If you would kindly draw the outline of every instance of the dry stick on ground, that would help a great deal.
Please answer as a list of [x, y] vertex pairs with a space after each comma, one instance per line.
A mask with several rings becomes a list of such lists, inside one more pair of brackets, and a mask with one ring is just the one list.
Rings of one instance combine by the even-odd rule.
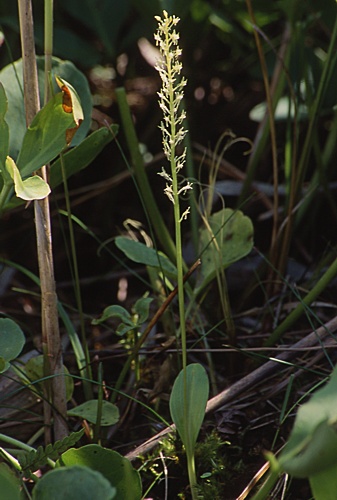
[[[269, 361], [232, 385], [213, 398], [209, 400], [206, 409], [206, 414], [218, 409], [222, 406], [229, 403], [245, 391], [249, 390], [278, 371], [289, 367], [289, 362], [298, 354], [296, 350], [282, 353]], [[322, 343], [325, 337], [337, 330], [337, 316], [332, 320], [308, 335], [303, 339], [294, 344], [290, 349], [294, 349], [311, 347], [317, 343]], [[166, 436], [171, 432], [175, 431], [175, 426], [171, 425], [163, 430], [153, 437], [126, 455], [129, 460], [134, 460], [139, 456], [149, 452], [152, 449]]]
[[[268, 471], [270, 467], [270, 462], [265, 462], [262, 467], [258, 470], [254, 476], [249, 482], [242, 492], [235, 500], [245, 500], [246, 498], [252, 491], [261, 480]], [[322, 347], [319, 352], [314, 357], [310, 358], [308, 363], [306, 364], [305, 369], [307, 369], [315, 365], [324, 356], [324, 352]], [[324, 341], [324, 350], [330, 347], [336, 349], [336, 341], [333, 337]], [[281, 386], [284, 388], [289, 382], [288, 376], [277, 388], [277, 391], [274, 390], [273, 393], [274, 394], [280, 391]], [[295, 377], [299, 376], [303, 373], [303, 369], [300, 369], [296, 372]], [[277, 451], [276, 456], [283, 449], [284, 445]]]
[[[51, 442], [50, 428], [51, 412], [49, 403], [53, 402], [54, 432], [55, 441], [67, 436], [65, 384], [63, 373], [63, 365], [57, 307], [57, 298], [55, 288], [49, 206], [49, 201], [46, 197], [44, 200], [34, 202], [39, 269], [41, 288], [42, 341], [46, 368], [45, 373], [53, 376], [50, 383], [51, 391], [44, 406], [45, 430], [45, 440]], [[27, 127], [40, 109], [38, 82], [35, 54], [32, 7], [31, 0], [18, 0], [23, 64], [24, 96]], [[41, 171], [42, 177], [46, 180], [46, 171], [45, 166]]]

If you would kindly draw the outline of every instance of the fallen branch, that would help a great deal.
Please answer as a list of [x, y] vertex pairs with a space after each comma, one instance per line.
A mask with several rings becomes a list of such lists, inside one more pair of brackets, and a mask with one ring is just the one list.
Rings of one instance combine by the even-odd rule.
[[[252, 388], [262, 381], [273, 375], [278, 371], [289, 367], [288, 363], [296, 357], [297, 351], [291, 349], [306, 348], [311, 347], [317, 343], [321, 344], [325, 338], [337, 330], [337, 316], [331, 320], [293, 345], [287, 352], [287, 350], [264, 364], [243, 378], [239, 380], [216, 396], [209, 400], [206, 409], [206, 413], [212, 412], [235, 399], [244, 392]], [[143, 455], [151, 450], [166, 436], [170, 433], [175, 431], [175, 426], [172, 424], [127, 454], [126, 456], [130, 461], [135, 460], [138, 456]]]

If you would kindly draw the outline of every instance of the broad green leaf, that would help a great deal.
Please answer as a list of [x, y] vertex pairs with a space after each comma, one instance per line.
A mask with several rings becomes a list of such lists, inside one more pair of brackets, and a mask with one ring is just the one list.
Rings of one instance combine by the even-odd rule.
[[[90, 400], [72, 409], [67, 412], [69, 416], [79, 417], [88, 421], [96, 425], [97, 418], [98, 400]], [[119, 418], [119, 410], [117, 406], [107, 401], [103, 400], [102, 403], [102, 407], [101, 426], [108, 426], [113, 425], [118, 422]]]
[[12, 320], [8, 318], [0, 318], [0, 356], [3, 360], [0, 366], [2, 368], [1, 372], [6, 370], [9, 366], [8, 362], [16, 358], [21, 352], [25, 343], [25, 337], [20, 327]]
[[33, 490], [32, 500], [91, 500], [95, 499], [106, 500], [113, 500], [116, 496], [116, 490], [102, 474], [85, 466], [76, 464], [71, 467], [54, 469], [43, 476], [36, 485]]
[[317, 474], [309, 477], [310, 484], [312, 493], [314, 496], [315, 500], [335, 500], [337, 497], [337, 464]]
[[126, 237], [118, 236], [115, 240], [116, 246], [131, 260], [135, 262], [156, 268], [163, 271], [169, 278], [175, 278], [177, 274], [176, 268], [168, 258], [166, 255], [151, 248], [140, 242], [132, 240]]
[[17, 161], [17, 165], [23, 178], [28, 176], [34, 171], [38, 170], [44, 165], [50, 162], [67, 146], [66, 131], [76, 126], [72, 114], [67, 112], [63, 109], [63, 93], [58, 93], [39, 111], [26, 131]]
[[253, 246], [253, 226], [251, 220], [240, 211], [235, 211], [229, 208], [226, 208], [210, 216], [208, 222], [210, 229], [203, 228], [200, 232], [201, 272], [201, 278], [200, 283], [196, 291], [198, 293], [212, 280], [221, 269], [225, 269], [248, 254], [251, 250]]
[[[99, 129], [91, 134], [86, 138], [77, 146], [71, 149], [64, 154], [63, 157], [65, 172], [67, 178], [88, 166], [103, 149], [107, 144], [113, 140], [114, 136], [118, 131], [118, 126], [116, 125], [112, 127], [113, 134], [106, 128]], [[52, 189], [62, 183], [62, 178], [61, 161], [59, 157], [52, 165], [50, 172], [49, 182]], [[8, 210], [17, 206], [23, 202], [17, 197], [12, 197], [10, 201], [5, 205], [5, 209]]]
[[170, 398], [170, 408], [171, 416], [183, 443], [185, 448], [190, 447], [190, 452], [193, 452], [204, 417], [209, 393], [209, 381], [205, 369], [198, 363], [187, 365], [186, 372], [187, 413], [185, 416], [184, 393], [184, 371], [181, 370], [174, 383]]
[[[8, 111], [6, 117], [10, 132], [10, 142], [9, 155], [16, 161], [22, 145], [23, 139], [26, 132], [26, 123], [23, 96], [23, 74], [22, 61], [21, 59], [5, 67], [0, 72], [0, 79], [6, 91], [8, 102]], [[76, 90], [79, 96], [84, 114], [84, 120], [77, 132], [72, 142], [72, 146], [80, 144], [87, 134], [89, 130], [91, 121], [92, 103], [91, 93], [87, 79], [84, 74], [77, 69], [72, 62], [53, 57], [51, 79], [54, 93], [60, 92], [53, 75], [57, 75], [71, 84]], [[37, 64], [41, 106], [44, 102], [44, 56], [37, 56]]]
[[[71, 466], [77, 464], [86, 466], [101, 473], [105, 478], [109, 480], [112, 486], [116, 487], [117, 492], [116, 497], [119, 500], [140, 500], [142, 495], [141, 490], [141, 482], [139, 474], [132, 466], [129, 460], [128, 460], [115, 451], [105, 448], [95, 444], [86, 445], [78, 449], [73, 448], [63, 453], [61, 458], [56, 463], [57, 466]], [[92, 498], [98, 498], [96, 495]]]
[[320, 473], [329, 468], [337, 464], [337, 453], [336, 455], [337, 444], [337, 369], [335, 368], [332, 374], [330, 381], [321, 389], [316, 392], [308, 402], [304, 404], [299, 408], [291, 435], [282, 452], [279, 458], [279, 462], [283, 470], [296, 477], [308, 477]]
[[[42, 393], [43, 391], [43, 386], [44, 370], [43, 366], [44, 364], [43, 355], [39, 355], [30, 359], [25, 365], [24, 370], [26, 375], [31, 382], [36, 382], [29, 388], [36, 389]], [[69, 401], [73, 394], [74, 389], [74, 385], [73, 378], [69, 376], [69, 372], [67, 368], [63, 366], [65, 376], [66, 394], [66, 400]]]
[[[69, 150], [63, 155], [63, 159], [66, 176], [67, 178], [85, 168], [92, 163], [92, 162], [108, 143], [112, 141], [115, 135], [117, 135], [118, 129], [118, 125], [112, 125], [112, 132], [107, 128], [101, 128], [93, 132], [87, 137], [77, 146]], [[52, 188], [56, 187], [62, 183], [62, 177], [61, 160], [57, 159], [52, 165], [50, 172], [50, 179], [49, 181]]]
[[280, 463], [284, 470], [295, 477], [308, 477], [320, 473], [333, 465], [337, 465], [337, 458], [336, 454], [337, 446], [337, 440], [336, 421], [330, 424], [327, 420], [321, 422], [307, 435], [305, 440], [301, 442], [297, 448], [289, 450], [287, 446], [287, 451], [288, 455], [284, 455], [280, 456]]
[[101, 317], [92, 321], [92, 325], [97, 325], [105, 321], [110, 318], [117, 318], [133, 327], [135, 326], [133, 322], [132, 323], [132, 318], [130, 314], [126, 309], [121, 306], [117, 305], [113, 305], [105, 308], [103, 312]]
[[24, 180], [22, 180], [20, 173], [13, 159], [8, 156], [6, 160], [6, 169], [13, 181], [14, 185], [15, 192], [17, 197], [27, 201], [34, 200], [42, 199], [48, 196], [50, 192], [50, 188], [48, 184], [39, 176], [35, 175]]
[[8, 500], [23, 500], [23, 495], [21, 491], [21, 483], [19, 479], [9, 467], [4, 463], [0, 463], [0, 484], [1, 498]]

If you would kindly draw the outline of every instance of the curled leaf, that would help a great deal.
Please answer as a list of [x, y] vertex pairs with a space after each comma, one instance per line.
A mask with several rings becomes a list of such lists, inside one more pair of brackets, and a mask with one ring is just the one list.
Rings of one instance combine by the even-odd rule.
[[72, 86], [67, 82], [61, 78], [56, 76], [56, 81], [61, 90], [63, 94], [63, 100], [62, 104], [63, 110], [67, 113], [72, 113], [74, 121], [76, 125], [75, 127], [66, 130], [66, 141], [68, 145], [71, 143], [72, 139], [84, 118], [83, 113], [78, 94]]
[[17, 197], [28, 201], [42, 199], [48, 196], [50, 192], [50, 187], [42, 178], [37, 175], [35, 175], [24, 180], [22, 180], [20, 173], [14, 161], [11, 157], [7, 156], [5, 166], [6, 164], [6, 169], [13, 181], [14, 185], [15, 192]]

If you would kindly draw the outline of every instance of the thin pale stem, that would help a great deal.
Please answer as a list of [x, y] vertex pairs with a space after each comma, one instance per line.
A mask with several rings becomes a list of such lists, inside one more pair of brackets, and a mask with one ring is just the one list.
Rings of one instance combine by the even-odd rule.
[[[44, 350], [45, 375], [55, 375], [49, 385], [50, 399], [53, 403], [54, 429], [55, 439], [59, 440], [66, 436], [68, 432], [66, 421], [66, 408], [65, 385], [60, 335], [58, 322], [57, 301], [54, 273], [49, 206], [49, 201], [46, 197], [44, 200], [34, 201], [36, 235], [37, 239], [38, 259], [41, 287], [42, 342]], [[32, 7], [31, 0], [18, 0], [23, 64], [24, 96], [27, 126], [29, 125], [40, 108], [37, 72], [34, 39]], [[46, 430], [45, 438], [47, 442], [51, 440], [49, 429], [51, 417], [50, 402], [44, 405]], [[41, 175], [46, 179], [46, 172], [44, 168]]]
[[[72, 260], [72, 269], [74, 281], [74, 291], [79, 315], [82, 346], [85, 357], [85, 366], [84, 370], [81, 370], [81, 374], [88, 380], [92, 379], [92, 373], [90, 363], [90, 357], [87, 342], [85, 328], [83, 308], [79, 274], [74, 230], [71, 210], [70, 199], [63, 155], [60, 155], [63, 184], [66, 204], [68, 226], [70, 241], [70, 248]], [[83, 382], [83, 387], [86, 400], [94, 399], [91, 385], [85, 380]]]

